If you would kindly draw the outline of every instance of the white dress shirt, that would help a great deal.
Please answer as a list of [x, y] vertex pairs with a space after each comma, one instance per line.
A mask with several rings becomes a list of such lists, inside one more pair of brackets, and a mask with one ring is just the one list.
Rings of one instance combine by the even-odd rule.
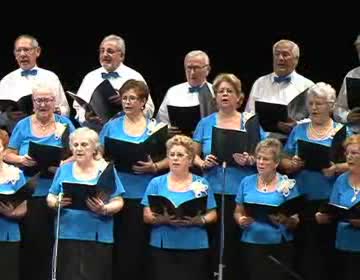
[[16, 101], [25, 95], [32, 94], [33, 88], [40, 84], [55, 90], [56, 96], [56, 104], [60, 109], [62, 115], [69, 115], [70, 108], [69, 107], [63, 88], [57, 75], [51, 71], [38, 67], [34, 67], [37, 71], [37, 75], [26, 76], [22, 76], [20, 72], [24, 71], [20, 68], [11, 72], [4, 77], [0, 82], [0, 99], [10, 99]]
[[[189, 107], [199, 105], [199, 92], [190, 92], [189, 89], [191, 87], [189, 83], [185, 82], [174, 86], [169, 88], [160, 106], [157, 116], [157, 120], [168, 124], [170, 123], [167, 106], [169, 105], [173, 106], [184, 107]], [[208, 87], [213, 95], [214, 95], [211, 83], [207, 83]]]
[[[105, 80], [102, 77], [102, 73], [108, 73], [103, 66], [88, 73], [84, 78], [78, 90], [77, 95], [83, 99], [87, 102], [89, 102], [91, 98], [94, 91], [99, 84]], [[116, 90], [119, 90], [121, 87], [127, 80], [132, 79], [143, 81], [145, 81], [142, 75], [138, 72], [127, 66], [123, 64], [119, 64], [121, 65], [113, 72], [117, 72], [120, 76], [117, 78], [110, 78], [109, 81]], [[85, 110], [76, 102], [74, 102], [73, 106], [77, 113], [76, 117], [81, 124], [85, 121]], [[149, 96], [145, 108], [144, 112], [147, 117], [151, 118], [154, 112], [154, 104], [150, 95]]]
[[360, 66], [355, 68], [348, 72], [344, 78], [343, 82], [336, 101], [335, 104], [334, 113], [334, 117], [337, 122], [346, 123], [347, 121], [347, 117], [350, 111], [347, 100], [346, 77], [353, 78], [359, 78], [360, 80]]
[[312, 81], [293, 71], [289, 76], [291, 82], [286, 82], [278, 83], [274, 82], [275, 73], [268, 74], [257, 79], [254, 83], [251, 91], [249, 96], [245, 111], [255, 113], [255, 101], [259, 101], [278, 104], [287, 105], [298, 95], [304, 91], [315, 84]]

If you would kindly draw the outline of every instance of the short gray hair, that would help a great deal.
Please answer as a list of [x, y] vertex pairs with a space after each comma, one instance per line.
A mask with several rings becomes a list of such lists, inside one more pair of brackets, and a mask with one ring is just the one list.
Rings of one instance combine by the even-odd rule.
[[309, 88], [307, 95], [307, 99], [308, 101], [310, 97], [316, 97], [325, 98], [327, 102], [331, 105], [331, 109], [335, 103], [336, 97], [336, 92], [334, 88], [329, 84], [323, 82], [319, 82]]
[[81, 127], [79, 128], [78, 128], [70, 134], [69, 139], [70, 149], [73, 150], [73, 146], [74, 140], [76, 137], [81, 136], [88, 140], [94, 146], [95, 150], [94, 158], [97, 159], [102, 156], [102, 150], [100, 142], [98, 133], [95, 131], [87, 127]]
[[188, 52], [185, 57], [185, 60], [191, 57], [200, 56], [202, 56], [205, 60], [206, 61], [205, 64], [208, 65], [210, 64], [210, 60], [208, 54], [201, 50], [194, 50], [189, 52]]
[[113, 34], [106, 36], [102, 41], [100, 45], [107, 41], [115, 41], [117, 44], [122, 53], [123, 56], [125, 56], [125, 50], [126, 50], [125, 46], [125, 42], [123, 38], [117, 35]]
[[278, 45], [283, 44], [287, 44], [291, 46], [291, 50], [293, 55], [295, 58], [299, 58], [300, 56], [300, 50], [298, 46], [295, 42], [289, 40], [283, 39], [281, 40], [280, 40], [273, 45], [273, 55], [275, 52], [275, 50]]
[[15, 39], [14, 48], [18, 40], [23, 39], [27, 39], [31, 40], [31, 43], [32, 47], [37, 48], [39, 47], [39, 45], [38, 41], [34, 36], [26, 34], [24, 34], [19, 36]]
[[268, 149], [272, 153], [274, 161], [277, 162], [279, 162], [281, 158], [282, 148], [282, 144], [278, 139], [272, 138], [268, 138], [264, 140], [263, 140], [257, 144], [255, 151], [255, 155], [258, 155], [259, 152], [265, 149]]

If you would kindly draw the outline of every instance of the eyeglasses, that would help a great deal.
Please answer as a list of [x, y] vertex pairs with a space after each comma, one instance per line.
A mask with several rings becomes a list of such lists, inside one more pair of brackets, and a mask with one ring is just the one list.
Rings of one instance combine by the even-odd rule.
[[139, 99], [137, 96], [124, 96], [121, 98], [122, 102], [125, 102], [130, 101], [128, 102], [133, 103]]
[[18, 48], [14, 50], [15, 54], [18, 55], [22, 53], [20, 52], [25, 52], [23, 53], [28, 54], [33, 51], [36, 47], [27, 48], [25, 47], [21, 47], [23, 48]]
[[109, 49], [101, 49], [103, 48], [99, 49], [99, 53], [102, 54], [106, 53], [105, 52], [110, 55], [113, 55], [118, 52], [121, 52], [121, 50], [117, 49], [119, 50]]
[[205, 67], [209, 67], [208, 66], [207, 64], [202, 66], [196, 65], [186, 65], [185, 67], [186, 71], [190, 71], [188, 72], [192, 71], [197, 72], [205, 68]]
[[221, 94], [225, 94], [225, 93], [230, 95], [231, 94], [235, 94], [235, 91], [233, 89], [227, 88], [223, 88], [219, 89], [217, 92], [216, 90], [216, 94], [223, 95]]
[[33, 100], [36, 105], [40, 105], [44, 103], [46, 105], [47, 105], [55, 101], [55, 98], [34, 98]]
[[174, 159], [176, 157], [180, 159], [182, 159], [187, 156], [188, 156], [188, 154], [179, 152], [175, 153], [177, 152], [171, 152], [167, 154], [169, 155], [167, 156], [171, 159]]
[[350, 151], [346, 151], [345, 154], [347, 157], [360, 157], [360, 151], [356, 151], [348, 150]]

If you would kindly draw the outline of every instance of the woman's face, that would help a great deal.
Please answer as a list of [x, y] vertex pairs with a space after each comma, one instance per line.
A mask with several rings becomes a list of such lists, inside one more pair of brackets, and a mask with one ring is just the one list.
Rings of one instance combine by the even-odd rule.
[[310, 96], [307, 104], [309, 113], [310, 113], [310, 117], [311, 121], [316, 123], [318, 124], [322, 124], [326, 122], [330, 117], [330, 105], [326, 98], [325, 97], [311, 96]]
[[360, 170], [360, 144], [351, 144], [346, 147], [346, 160], [348, 164], [350, 172], [351, 171]]
[[185, 147], [181, 145], [173, 145], [168, 152], [169, 165], [170, 171], [175, 172], [188, 172], [190, 167], [191, 167], [192, 161]]
[[47, 92], [43, 91], [45, 92], [38, 92], [33, 94], [33, 104], [35, 113], [37, 117], [45, 118], [48, 117], [50, 118], [53, 114], [55, 110], [55, 96], [51, 93]]
[[235, 110], [241, 105], [243, 98], [244, 97], [239, 97], [237, 96], [235, 88], [229, 83], [225, 81], [224, 81], [219, 84], [216, 94], [216, 101], [217, 105], [220, 110], [230, 108]]
[[126, 115], [136, 115], [141, 113], [142, 115], [142, 111], [145, 105], [145, 101], [139, 98], [138, 94], [137, 93], [134, 89], [130, 89], [122, 94], [122, 104], [123, 110]]
[[265, 149], [260, 149], [256, 156], [256, 164], [258, 172], [261, 175], [268, 175], [275, 172], [278, 165], [279, 164], [274, 158], [273, 152], [268, 148], [263, 148]]
[[81, 135], [78, 135], [74, 137], [72, 145], [72, 151], [76, 161], [80, 163], [88, 162], [93, 160], [96, 153], [95, 145], [91, 143], [88, 138]]

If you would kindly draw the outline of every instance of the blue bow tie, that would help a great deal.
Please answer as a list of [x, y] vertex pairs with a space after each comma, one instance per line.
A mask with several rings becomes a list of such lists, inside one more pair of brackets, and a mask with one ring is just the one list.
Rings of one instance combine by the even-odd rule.
[[121, 76], [117, 73], [119, 72], [106, 72], [108, 73], [102, 72], [104, 73], [101, 73], [102, 78], [105, 79], [118, 78]]
[[190, 93], [199, 92], [200, 91], [202, 87], [200, 86], [192, 86], [194, 87], [189, 87], [189, 91]]
[[276, 83], [280, 83], [284, 82], [285, 83], [289, 83], [291, 81], [291, 77], [289, 76], [274, 76], [274, 82]]
[[21, 71], [21, 76], [27, 77], [28, 76], [33, 76], [37, 75], [37, 69], [33, 69], [31, 70], [25, 70]]

